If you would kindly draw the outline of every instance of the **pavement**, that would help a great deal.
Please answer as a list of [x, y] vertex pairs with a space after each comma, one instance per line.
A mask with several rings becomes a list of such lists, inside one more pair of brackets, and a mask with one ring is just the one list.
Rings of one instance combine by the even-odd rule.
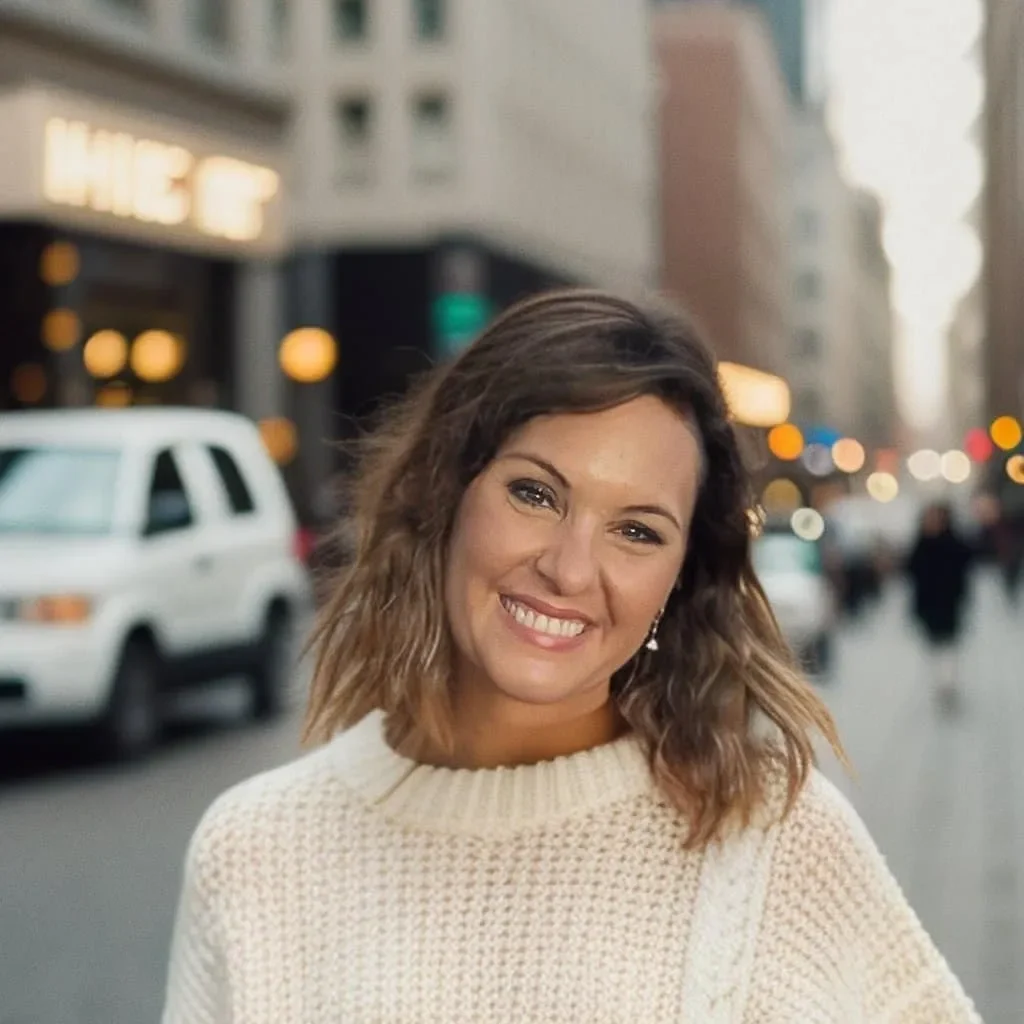
[[916, 912], [974, 1000], [986, 1024], [1024, 1023], [1024, 746], [1020, 741], [1024, 720], [1024, 606], [1010, 607], [993, 575], [976, 579], [969, 626], [960, 655], [960, 704], [956, 713], [941, 712], [920, 640], [908, 621], [906, 593], [896, 588], [864, 620], [844, 631], [837, 682], [822, 689], [836, 719], [856, 773], [851, 779], [831, 758], [822, 758], [826, 773], [846, 792], [865, 821]]
[[[0, 780], [0, 1024], [147, 1024], [158, 1019], [184, 847], [201, 812], [218, 793], [242, 778], [289, 759], [299, 752], [297, 712], [270, 726], [254, 726], [244, 719], [244, 696], [229, 688], [186, 708], [169, 741], [149, 762], [125, 769], [93, 766], [63, 737], [33, 737], [3, 749]], [[905, 612], [905, 595], [897, 588], [840, 636], [836, 672], [820, 689], [833, 710], [858, 774], [849, 779], [828, 756], [822, 766], [852, 798], [930, 933], [977, 1003], [986, 1024], [1020, 1024], [1024, 1017], [1024, 748], [1018, 741], [1024, 719], [1024, 683], [1018, 637], [1024, 635], [1024, 608], [1009, 610], [993, 579], [978, 583], [971, 630], [963, 651], [964, 702], [958, 715], [942, 714], [935, 703], [919, 643]]]

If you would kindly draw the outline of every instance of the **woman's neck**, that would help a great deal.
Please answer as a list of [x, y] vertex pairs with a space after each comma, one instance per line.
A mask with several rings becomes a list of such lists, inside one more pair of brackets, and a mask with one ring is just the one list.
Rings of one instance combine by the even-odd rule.
[[418, 761], [455, 768], [490, 768], [534, 764], [570, 755], [609, 743], [630, 730], [608, 693], [589, 695], [590, 699], [545, 706], [529, 705], [498, 694], [469, 690], [456, 698], [454, 712], [454, 748], [451, 754], [429, 749], [418, 752]]

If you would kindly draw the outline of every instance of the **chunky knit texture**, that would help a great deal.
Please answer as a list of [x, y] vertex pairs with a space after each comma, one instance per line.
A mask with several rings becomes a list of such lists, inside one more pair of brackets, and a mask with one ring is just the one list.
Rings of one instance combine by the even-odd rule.
[[418, 766], [387, 747], [381, 715], [375, 713], [316, 753], [229, 790], [206, 812], [190, 847], [173, 946], [164, 1024], [442, 1024], [658, 1024], [662, 1022], [958, 1024], [979, 1021], [971, 1004], [920, 926], [855, 813], [832, 785], [816, 774], [783, 824], [750, 828], [702, 853], [681, 850], [686, 826], [653, 787], [642, 753], [632, 738], [534, 767], [471, 771]]

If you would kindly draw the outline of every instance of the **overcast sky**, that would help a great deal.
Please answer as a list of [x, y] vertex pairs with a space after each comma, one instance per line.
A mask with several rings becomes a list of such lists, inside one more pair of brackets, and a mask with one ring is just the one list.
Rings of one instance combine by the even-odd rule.
[[946, 335], [955, 304], [979, 273], [981, 252], [975, 233], [963, 220], [978, 194], [983, 180], [980, 156], [968, 133], [981, 109], [984, 91], [975, 48], [982, 28], [981, 0], [829, 0], [826, 35], [831, 93], [831, 117], [851, 178], [879, 193], [886, 209], [886, 247], [893, 265], [898, 338], [896, 370], [901, 409], [910, 426], [926, 429], [940, 422], [946, 387], [945, 358]]

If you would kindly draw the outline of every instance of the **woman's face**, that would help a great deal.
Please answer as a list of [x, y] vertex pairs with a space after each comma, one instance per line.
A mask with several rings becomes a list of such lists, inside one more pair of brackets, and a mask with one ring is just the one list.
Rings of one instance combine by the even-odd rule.
[[567, 702], [586, 710], [606, 701], [611, 677], [640, 648], [680, 573], [699, 484], [701, 457], [695, 426], [658, 398], [643, 397], [598, 413], [543, 416], [532, 420], [511, 437], [466, 492], [457, 515], [449, 552], [446, 583], [446, 608], [457, 652], [456, 686], [480, 686], [524, 704], [549, 705]]

